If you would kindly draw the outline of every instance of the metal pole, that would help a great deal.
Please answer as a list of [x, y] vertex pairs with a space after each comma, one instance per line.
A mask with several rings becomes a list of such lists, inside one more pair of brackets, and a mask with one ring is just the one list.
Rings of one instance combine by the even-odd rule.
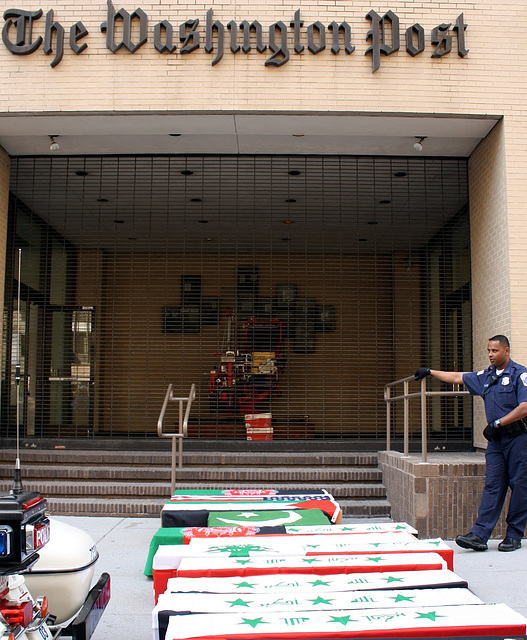
[[403, 414], [404, 418], [404, 455], [407, 456], [409, 455], [409, 400], [408, 396], [409, 390], [409, 381], [405, 381], [403, 384], [404, 394], [403, 404], [404, 412]]
[[14, 480], [11, 493], [15, 494], [19, 494], [23, 492], [23, 487], [21, 478], [20, 457], [20, 385], [21, 377], [20, 354], [20, 316], [21, 294], [21, 248], [19, 248], [18, 263], [18, 282], [17, 305], [17, 330], [16, 353], [16, 366], [15, 370], [16, 392], [16, 458]]
[[176, 458], [176, 438], [172, 436], [172, 455], [171, 478], [171, 495], [173, 495], [175, 491], [176, 470], [176, 466], [175, 462]]
[[427, 461], [427, 407], [426, 384], [426, 378], [423, 378], [421, 382], [421, 419], [422, 441], [422, 461], [425, 462]]
[[391, 396], [391, 388], [387, 386], [385, 389], [385, 397], [387, 408], [387, 450], [390, 451], [391, 449], [391, 417], [392, 409], [391, 404], [389, 400]]

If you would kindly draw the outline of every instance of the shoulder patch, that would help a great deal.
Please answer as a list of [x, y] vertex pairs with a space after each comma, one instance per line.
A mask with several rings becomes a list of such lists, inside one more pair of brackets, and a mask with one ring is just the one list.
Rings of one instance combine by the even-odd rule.
[[477, 372], [477, 376], [480, 376], [484, 374], [485, 372], [485, 370], [481, 370]]
[[520, 374], [520, 378], [524, 386], [527, 386], [527, 372]]

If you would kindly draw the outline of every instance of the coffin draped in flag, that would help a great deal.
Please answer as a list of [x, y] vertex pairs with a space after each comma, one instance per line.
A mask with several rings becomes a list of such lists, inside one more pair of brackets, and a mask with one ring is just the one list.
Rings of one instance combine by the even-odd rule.
[[299, 574], [304, 573], [322, 575], [349, 573], [368, 573], [398, 571], [437, 570], [446, 568], [446, 563], [441, 556], [434, 552], [423, 553], [352, 555], [325, 556], [253, 557], [242, 558], [238, 557], [221, 558], [213, 557], [180, 557], [173, 547], [160, 546], [154, 558], [153, 571], [155, 601], [165, 591], [169, 579], [175, 577], [187, 577], [194, 578], [240, 576], [249, 577], [270, 574]]
[[235, 594], [229, 593], [219, 594], [173, 593], [167, 592], [161, 595], [153, 612], [152, 622], [155, 640], [164, 640], [169, 621], [172, 616], [185, 613], [189, 614], [202, 613], [242, 613], [246, 618], [249, 614], [255, 618], [259, 615], [280, 612], [291, 617], [301, 616], [310, 611], [349, 611], [353, 610], [419, 607], [430, 607], [452, 605], [465, 605], [482, 604], [481, 600], [465, 588], [452, 588], [439, 591], [435, 589], [363, 591], [355, 592], [336, 592], [328, 593], [315, 590], [302, 593]]
[[[256, 524], [265, 526], [290, 525], [313, 525], [339, 523], [342, 518], [342, 512], [336, 501], [330, 495], [314, 495], [310, 496], [266, 496], [255, 499], [225, 501], [221, 495], [219, 499], [190, 499], [170, 501], [164, 505], [161, 515], [161, 522], [163, 527], [243, 526]], [[270, 515], [273, 511], [283, 513]], [[307, 519], [305, 511], [311, 512]]]
[[[257, 536], [322, 536], [326, 539], [331, 540], [338, 536], [342, 538], [348, 538], [355, 535], [358, 539], [366, 535], [394, 534], [403, 533], [415, 535], [418, 531], [405, 523], [386, 522], [388, 523], [361, 523], [350, 525], [333, 525], [329, 524], [297, 526], [255, 526], [205, 527], [173, 527], [161, 528], [153, 535], [150, 545], [144, 571], [145, 575], [152, 576], [152, 566], [154, 555], [160, 545], [175, 545], [188, 544], [195, 539], [214, 540], [220, 538], [226, 539]], [[324, 518], [323, 514], [319, 514]]]
[[297, 612], [292, 614], [260, 612], [182, 615], [171, 616], [169, 620], [165, 640], [239, 640], [243, 639], [274, 640], [309, 640], [359, 638], [465, 638], [469, 636], [523, 636], [526, 632], [526, 619], [504, 604], [488, 605], [446, 605], [437, 604], [432, 606], [397, 607], [378, 609]]
[[399, 571], [380, 573], [372, 573], [320, 575], [298, 574], [253, 576], [249, 579], [241, 577], [199, 578], [201, 579], [176, 577], [168, 580], [166, 591], [172, 593], [200, 592], [205, 593], [236, 593], [249, 594], [286, 593], [295, 594], [315, 590], [329, 593], [334, 592], [369, 590], [414, 589], [427, 589], [466, 588], [468, 583], [449, 569], [435, 570]]

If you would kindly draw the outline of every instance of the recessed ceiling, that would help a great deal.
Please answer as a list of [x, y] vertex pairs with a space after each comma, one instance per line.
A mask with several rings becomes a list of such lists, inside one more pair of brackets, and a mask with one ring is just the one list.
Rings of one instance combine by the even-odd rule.
[[[257, 114], [135, 114], [33, 115], [0, 116], [0, 143], [13, 158], [11, 188], [23, 203], [76, 247], [114, 251], [240, 251], [317, 252], [392, 251], [397, 247], [412, 251], [421, 248], [468, 202], [466, 159], [497, 122], [497, 117], [430, 117], [340, 114], [333, 115]], [[419, 137], [425, 137], [420, 153], [412, 147]], [[60, 149], [50, 151], [50, 136], [55, 136]]]
[[359, 251], [384, 252], [420, 250], [453, 217], [468, 203], [467, 160], [452, 158], [401, 158], [350, 156], [250, 156], [246, 155], [168, 156], [149, 156], [25, 157], [12, 160], [11, 190], [25, 207], [36, 214], [77, 248], [115, 252], [225, 252], [352, 253]]

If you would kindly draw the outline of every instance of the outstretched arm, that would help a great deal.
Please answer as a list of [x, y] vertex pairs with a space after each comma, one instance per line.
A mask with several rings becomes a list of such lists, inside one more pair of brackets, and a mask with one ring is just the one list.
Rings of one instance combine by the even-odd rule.
[[463, 372], [450, 372], [434, 370], [430, 370], [430, 374], [434, 377], [442, 381], [447, 383], [458, 384], [463, 384]]
[[418, 369], [415, 373], [415, 380], [418, 381], [430, 375], [444, 382], [455, 384], [463, 384], [463, 372], [451, 372], [435, 370], [429, 368], [423, 367]]

